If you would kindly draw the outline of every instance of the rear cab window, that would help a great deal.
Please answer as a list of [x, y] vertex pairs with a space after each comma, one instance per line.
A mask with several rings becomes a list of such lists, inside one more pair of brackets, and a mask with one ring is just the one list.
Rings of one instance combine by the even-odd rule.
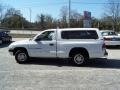
[[64, 39], [98, 39], [98, 35], [96, 31], [97, 30], [74, 30], [72, 31], [62, 31], [61, 34], [61, 38]]

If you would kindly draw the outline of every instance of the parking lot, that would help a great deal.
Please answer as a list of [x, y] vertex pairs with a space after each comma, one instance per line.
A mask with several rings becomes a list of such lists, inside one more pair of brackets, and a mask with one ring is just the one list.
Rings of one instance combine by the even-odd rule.
[[[119, 90], [120, 86], [120, 58], [119, 54], [120, 52], [120, 48], [108, 48], [107, 50], [109, 54], [108, 59], [109, 60], [103, 59], [91, 60], [84, 66], [78, 67], [73, 65], [65, 60], [57, 59], [31, 59], [30, 63], [24, 64], [17, 64], [13, 56], [10, 56], [8, 52], [8, 44], [5, 44], [0, 46], [0, 90], [81, 90]], [[15, 41], [20, 40], [22, 39], [13, 39]]]

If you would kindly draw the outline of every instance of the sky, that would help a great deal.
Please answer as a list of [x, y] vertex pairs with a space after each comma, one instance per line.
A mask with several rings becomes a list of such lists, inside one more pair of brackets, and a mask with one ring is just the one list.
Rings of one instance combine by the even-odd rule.
[[[60, 16], [60, 9], [64, 6], [68, 6], [68, 1], [70, 0], [0, 0], [1, 3], [2, 1], [2, 4], [6, 6], [15, 8], [19, 10], [20, 10], [24, 17], [28, 20], [30, 20], [30, 8], [31, 10], [31, 18], [32, 22], [36, 21], [37, 19], [37, 15], [42, 13], [43, 14], [48, 14], [56, 18], [59, 18]], [[76, 10], [80, 13], [83, 14], [83, 11], [90, 11], [94, 17], [99, 18], [103, 15], [104, 10], [104, 6], [106, 5], [102, 4], [88, 4], [91, 3], [105, 3], [108, 1], [106, 0], [71, 0], [71, 9]]]

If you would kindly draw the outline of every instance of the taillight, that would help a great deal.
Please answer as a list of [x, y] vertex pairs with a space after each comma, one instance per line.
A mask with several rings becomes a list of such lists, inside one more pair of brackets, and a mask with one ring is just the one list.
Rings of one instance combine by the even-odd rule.
[[112, 39], [110, 38], [104, 38], [104, 40], [109, 41]]

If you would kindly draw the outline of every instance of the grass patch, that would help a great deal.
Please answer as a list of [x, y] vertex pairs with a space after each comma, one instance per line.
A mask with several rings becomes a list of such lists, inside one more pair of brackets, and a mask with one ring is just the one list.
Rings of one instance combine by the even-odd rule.
[[31, 38], [37, 34], [9, 34], [13, 37], [11, 38]]

